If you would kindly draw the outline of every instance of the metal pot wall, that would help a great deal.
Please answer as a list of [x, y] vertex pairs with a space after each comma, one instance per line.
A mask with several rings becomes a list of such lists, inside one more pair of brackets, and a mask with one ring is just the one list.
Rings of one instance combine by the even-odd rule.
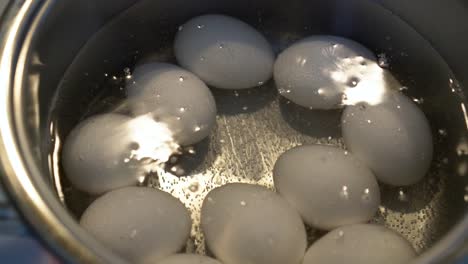
[[[125, 263], [81, 229], [75, 219], [80, 209], [67, 209], [71, 198], [64, 197], [63, 180], [55, 178], [53, 165], [54, 133], [59, 130], [61, 135], [66, 135], [82, 116], [90, 99], [98, 95], [105, 80], [103, 73], [116, 73], [128, 66], [134, 65], [140, 55], [160, 49], [161, 55], [168, 54], [161, 48], [168, 47], [179, 25], [193, 16], [208, 13], [222, 13], [238, 17], [271, 33], [271, 38], [292, 39], [309, 34], [325, 33], [344, 36], [357, 40], [377, 53], [384, 53], [391, 59], [392, 71], [405, 83], [417, 87], [416, 93], [425, 97], [427, 103], [422, 106], [429, 118], [435, 134], [443, 127], [447, 135], [436, 147], [437, 152], [447, 160], [444, 172], [437, 175], [439, 191], [436, 204], [433, 218], [427, 246], [416, 263], [454, 263], [461, 260], [468, 251], [468, 218], [464, 199], [467, 182], [468, 123], [466, 97], [468, 82], [468, 5], [463, 0], [431, 1], [349, 0], [280, 1], [256, 0], [219, 1], [213, 0], [191, 1], [178, 0], [166, 1], [136, 0], [25, 0], [3, 2], [0, 7], [5, 9], [0, 18], [1, 61], [0, 68], [0, 157], [3, 181], [20, 212], [46, 244], [67, 261], [82, 263]], [[425, 192], [423, 187], [416, 187], [414, 192]]]

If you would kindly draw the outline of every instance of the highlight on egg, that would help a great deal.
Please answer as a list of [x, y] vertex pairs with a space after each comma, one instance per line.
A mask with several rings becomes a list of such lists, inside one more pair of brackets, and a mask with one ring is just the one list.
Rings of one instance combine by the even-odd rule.
[[100, 194], [113, 189], [126, 186], [135, 185], [140, 177], [144, 176], [145, 170], [141, 167], [132, 167], [125, 163], [125, 159], [129, 157], [131, 150], [131, 146], [135, 143], [132, 137], [131, 128], [126, 125], [132, 118], [117, 114], [102, 114], [85, 120], [75, 127], [67, 137], [64, 144], [62, 154], [62, 164], [67, 177], [73, 185], [73, 186], [82, 191], [93, 194]]
[[299, 212], [306, 223], [313, 227], [325, 230], [329, 230], [346, 225], [366, 222], [373, 218], [380, 203], [380, 191], [376, 179], [368, 167], [363, 164], [350, 153], [337, 147], [320, 145], [303, 145], [289, 150], [282, 154], [275, 164], [273, 172], [274, 181], [277, 192], [287, 200]]
[[158, 264], [220, 264], [222, 263], [212, 258], [205, 256], [193, 254], [176, 254], [162, 260], [162, 261], [158, 262]]
[[94, 195], [98, 195], [117, 188], [135, 185], [144, 180], [147, 174], [155, 170], [162, 164], [168, 161], [171, 155], [178, 152], [179, 146], [174, 140], [171, 131], [164, 123], [160, 123], [145, 115], [133, 118], [118, 114], [109, 113], [94, 116], [84, 120], [75, 127], [66, 138], [62, 152], [62, 163], [66, 176], [77, 189]]
[[371, 224], [360, 224], [341, 227], [330, 232], [314, 243], [307, 251], [302, 264], [314, 264], [318, 263], [337, 264], [347, 263], [350, 264], [407, 264], [416, 257], [416, 253], [409, 242], [397, 233], [385, 227]]
[[274, 78], [280, 94], [295, 103], [304, 107], [315, 109], [332, 109], [339, 108], [357, 101], [376, 101], [385, 86], [384, 71], [380, 68], [372, 51], [353, 40], [335, 36], [318, 35], [302, 39], [285, 50], [279, 55], [274, 65]]
[[430, 125], [425, 115], [411, 99], [396, 91], [389, 91], [380, 103], [373, 105], [362, 103], [355, 105], [347, 106], [342, 117], [342, 132], [345, 144], [352, 153], [372, 170], [379, 181], [394, 186], [405, 186], [417, 183], [426, 175], [430, 167], [433, 154], [433, 145]]
[[95, 200], [86, 210], [81, 217], [80, 225], [104, 245], [120, 256], [132, 263], [154, 263], [178, 252], [185, 246], [191, 230], [191, 220], [189, 212], [179, 200], [165, 192], [151, 188], [141, 187], [127, 187], [109, 192]]
[[256, 185], [237, 183], [231, 183], [217, 188], [211, 191], [204, 200], [201, 211], [201, 226], [206, 240], [206, 244], [209, 249], [221, 262], [237, 264], [245, 263], [268, 264], [282, 264], [287, 263], [300, 264], [306, 248], [306, 234], [304, 225], [298, 213], [280, 196], [264, 187]]
[[130, 80], [127, 84], [128, 103], [132, 112], [135, 116], [144, 115], [151, 115], [157, 122], [166, 124], [171, 131], [174, 139], [178, 144], [186, 146], [194, 144], [202, 140], [208, 136], [215, 125], [216, 119], [216, 104], [214, 98], [209, 89], [197, 76], [173, 64], [152, 62], [139, 65], [135, 69]]
[[179, 64], [195, 74], [208, 84], [215, 87], [223, 89], [244, 89], [258, 86], [271, 79], [274, 60], [274, 54], [271, 46], [267, 40], [254, 28], [240, 20], [228, 16], [211, 14], [192, 18], [180, 27], [174, 42], [174, 47], [175, 55]]

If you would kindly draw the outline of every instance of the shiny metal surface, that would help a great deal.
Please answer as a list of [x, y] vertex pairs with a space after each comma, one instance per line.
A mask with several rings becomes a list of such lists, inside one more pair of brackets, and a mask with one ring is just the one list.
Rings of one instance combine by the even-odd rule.
[[22, 3], [14, 3], [12, 7], [18, 10], [10, 10], [8, 26], [2, 39], [2, 51], [0, 65], [1, 74], [0, 79], [3, 88], [0, 98], [1, 105], [0, 128], [1, 137], [0, 148], [0, 155], [2, 175], [11, 176], [3, 178], [6, 186], [13, 195], [14, 203], [20, 210], [22, 214], [44, 240], [59, 254], [70, 262], [91, 263], [99, 263], [105, 260], [117, 263], [122, 263], [122, 261], [109, 253], [93, 239], [80, 230], [77, 224], [67, 213], [57, 199], [46, 178], [42, 177], [37, 163], [34, 159], [33, 149], [20, 149], [20, 145], [26, 146], [26, 142], [24, 127], [27, 123], [17, 123], [15, 119], [22, 113], [18, 109], [18, 97], [14, 95], [19, 91], [12, 88], [23, 81], [21, 78], [26, 64], [24, 60], [28, 52], [31, 36], [26, 34], [33, 32], [39, 21], [35, 20], [36, 24], [30, 24], [36, 13], [38, 19], [44, 16], [44, 12], [49, 8], [52, 1], [26, 1]]
[[[170, 61], [172, 37], [179, 24], [194, 15], [209, 12], [222, 12], [239, 17], [257, 26], [275, 45], [277, 51], [301, 36], [323, 32], [351, 37], [370, 47], [377, 53], [384, 52], [391, 60], [392, 70], [410, 89], [406, 92], [411, 96], [424, 98], [423, 109], [431, 121], [436, 139], [437, 156], [431, 173], [421, 184], [405, 189], [382, 187], [384, 198], [380, 213], [374, 220], [397, 230], [410, 240], [419, 252], [427, 250], [418, 261], [422, 263], [447, 263], [462, 256], [466, 251], [467, 229], [464, 195], [467, 178], [458, 172], [467, 157], [456, 152], [466, 144], [467, 129], [461, 107], [465, 106], [466, 98], [461, 91], [452, 94], [452, 89], [459, 88], [449, 81], [457, 77], [467, 88], [468, 67], [450, 52], [450, 45], [438, 37], [437, 28], [430, 30], [431, 23], [423, 23], [418, 14], [411, 20], [410, 12], [417, 13], [417, 3], [401, 10], [398, 1], [380, 1], [387, 9], [372, 1], [292, 1], [286, 11], [281, 1], [258, 0], [246, 10], [248, 1], [200, 1], [193, 3], [180, 0], [171, 1], [121, 0], [111, 4], [106, 1], [71, 1], [25, 1], [9, 26], [9, 33], [2, 37], [3, 50], [0, 67], [0, 84], [7, 89], [0, 90], [0, 157], [6, 185], [24, 216], [53, 248], [68, 260], [84, 263], [104, 262], [117, 264], [119, 260], [82, 231], [61, 201], [78, 217], [92, 199], [74, 191], [60, 174], [60, 166], [54, 167], [54, 151], [73, 126], [84, 116], [107, 109], [122, 98], [113, 82], [109, 85], [103, 73], [119, 75], [125, 67], [131, 67], [144, 55], [156, 52], [160, 57]], [[317, 142], [340, 145], [339, 112], [312, 113], [279, 98], [271, 82], [260, 88], [236, 93], [214, 90], [219, 109], [218, 125], [210, 139], [195, 146], [196, 154], [181, 161], [187, 175], [180, 177], [167, 173], [151, 178], [148, 184], [168, 191], [179, 197], [192, 211], [196, 220], [201, 199], [210, 189], [227, 181], [256, 182], [271, 187], [271, 169], [278, 155], [292, 146]], [[203, 252], [203, 243], [195, 224], [190, 250]], [[396, 10], [431, 41], [432, 46], [410, 26], [389, 10]], [[447, 9], [430, 2], [427, 7], [451, 10], [461, 4], [457, 1], [447, 1]], [[442, 55], [454, 71], [454, 76], [434, 49]], [[92, 98], [105, 99], [104, 104], [92, 104]], [[468, 50], [457, 48], [457, 52], [468, 56]], [[310, 231], [311, 241], [320, 234]], [[379, 30], [367, 31], [370, 24]], [[444, 31], [448, 38], [457, 36]], [[468, 20], [468, 13], [462, 18]]]

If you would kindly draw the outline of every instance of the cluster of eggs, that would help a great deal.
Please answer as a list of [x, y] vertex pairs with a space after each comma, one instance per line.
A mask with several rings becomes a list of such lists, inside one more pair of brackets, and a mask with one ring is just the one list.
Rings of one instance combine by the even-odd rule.
[[[405, 263], [416, 256], [412, 246], [398, 234], [384, 227], [366, 224], [375, 214], [381, 201], [378, 181], [395, 186], [406, 186], [418, 182], [428, 170], [432, 157], [432, 140], [429, 125], [424, 115], [412, 101], [397, 91], [399, 83], [389, 72], [379, 66], [373, 53], [354, 41], [334, 36], [313, 36], [299, 41], [282, 52], [277, 58], [267, 40], [251, 26], [234, 18], [220, 15], [205, 15], [192, 19], [179, 28], [174, 45], [175, 55], [180, 66], [158, 62], [149, 62], [138, 65], [127, 85], [128, 101], [132, 116], [109, 113], [89, 118], [77, 126], [66, 139], [62, 157], [65, 172], [74, 186], [82, 191], [101, 196], [90, 205], [81, 217], [80, 224], [98, 239], [124, 258], [134, 263], [182, 264], [187, 263], [265, 264], [358, 263]], [[321, 110], [343, 108], [342, 131], [347, 150], [325, 145], [305, 145], [291, 149], [280, 156], [273, 170], [276, 192], [257, 185], [231, 183], [212, 190], [204, 200], [201, 212], [201, 224], [208, 248], [217, 260], [203, 256], [177, 253], [185, 246], [191, 227], [190, 214], [179, 200], [160, 190], [144, 187], [133, 187], [148, 171], [147, 165], [155, 161], [166, 162], [178, 146], [189, 146], [208, 136], [216, 121], [216, 103], [207, 85], [222, 89], [246, 89], [262, 85], [273, 76], [280, 95], [301, 106]], [[312, 227], [330, 232], [307, 248], [305, 224]]]

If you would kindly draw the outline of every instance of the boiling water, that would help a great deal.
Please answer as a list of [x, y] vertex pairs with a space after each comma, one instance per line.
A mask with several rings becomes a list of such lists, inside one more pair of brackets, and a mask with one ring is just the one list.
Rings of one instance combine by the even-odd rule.
[[[208, 138], [190, 148], [184, 149], [182, 155], [174, 156], [164, 167], [147, 177], [141, 184], [161, 189], [180, 199], [192, 213], [193, 225], [191, 237], [186, 250], [190, 252], [206, 253], [200, 226], [200, 206], [207, 193], [215, 187], [231, 182], [243, 182], [263, 185], [274, 190], [272, 171], [277, 158], [288, 149], [305, 144], [326, 144], [344, 148], [340, 126], [341, 110], [321, 111], [303, 108], [283, 98], [278, 92], [274, 82], [270, 81], [257, 88], [238, 91], [211, 89], [216, 101], [218, 110], [216, 126]], [[402, 84], [401, 91], [413, 99], [425, 113], [430, 122], [434, 139], [435, 155], [431, 170], [423, 181], [413, 186], [401, 188], [392, 187], [381, 184], [382, 204], [373, 222], [382, 224], [400, 233], [410, 241], [418, 252], [424, 251], [442, 236], [453, 223], [464, 207], [464, 197], [453, 195], [452, 190], [461, 188], [452, 178], [467, 175], [466, 155], [468, 146], [467, 141], [453, 142], [452, 138], [457, 132], [455, 128], [465, 125], [466, 110], [461, 89], [449, 68], [437, 53], [415, 32], [403, 26], [405, 35], [412, 44], [407, 46], [397, 32], [385, 32], [366, 41], [356, 33], [356, 39], [373, 50], [379, 58], [380, 66], [388, 68]], [[152, 48], [130, 42], [140, 43], [146, 32], [139, 29], [132, 33], [121, 33], [126, 42], [125, 52], [116, 56], [121, 58], [113, 60], [106, 51], [104, 43], [111, 44], [115, 39], [105, 40], [111, 30], [100, 32], [82, 51], [68, 71], [58, 90], [51, 117], [51, 143], [50, 167], [59, 196], [77, 219], [94, 198], [75, 190], [69, 183], [60, 166], [60, 147], [70, 130], [78, 121], [95, 114], [111, 111], [126, 111], [117, 107], [126, 99], [124, 85], [137, 61], [150, 55], [161, 61], [175, 63], [172, 50], [172, 37], [183, 20], [165, 23], [161, 32], [162, 39]], [[291, 31], [278, 25], [274, 18], [260, 11], [256, 16], [244, 18], [269, 38], [278, 52], [302, 37], [320, 33], [347, 34], [329, 29], [318, 29], [307, 22]], [[309, 228], [309, 244], [324, 233]], [[419, 68], [421, 63], [425, 63], [426, 72]], [[98, 61], [99, 65], [91, 67], [89, 63]], [[79, 101], [75, 95], [81, 95]]]

